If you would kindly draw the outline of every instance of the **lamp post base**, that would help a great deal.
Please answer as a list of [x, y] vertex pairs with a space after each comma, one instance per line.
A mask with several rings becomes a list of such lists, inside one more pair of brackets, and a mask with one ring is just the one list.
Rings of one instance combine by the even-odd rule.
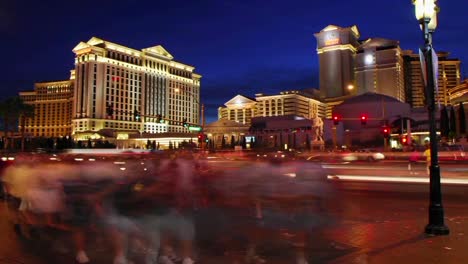
[[447, 235], [450, 233], [449, 229], [446, 225], [442, 224], [443, 225], [428, 224], [425, 229], [425, 233], [431, 235]]
[[431, 235], [448, 235], [449, 233], [449, 229], [444, 223], [444, 211], [442, 206], [441, 205], [431, 204], [429, 207], [429, 222], [425, 228], [425, 233]]

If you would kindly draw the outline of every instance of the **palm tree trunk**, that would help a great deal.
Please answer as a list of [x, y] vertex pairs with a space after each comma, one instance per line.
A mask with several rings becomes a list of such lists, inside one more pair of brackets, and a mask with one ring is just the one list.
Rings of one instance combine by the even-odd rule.
[[5, 117], [4, 120], [4, 149], [7, 150], [8, 148], [9, 141], [8, 140], [8, 121], [9, 123], [8, 117]]
[[20, 116], [21, 132], [21, 152], [24, 152], [25, 148], [25, 116], [23, 115]]

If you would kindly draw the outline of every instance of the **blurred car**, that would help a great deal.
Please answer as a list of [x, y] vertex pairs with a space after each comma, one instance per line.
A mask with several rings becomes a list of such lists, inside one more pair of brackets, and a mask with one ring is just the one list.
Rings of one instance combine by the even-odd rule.
[[371, 162], [383, 160], [385, 159], [385, 155], [384, 154], [373, 149], [362, 149], [354, 152], [344, 153], [341, 155], [344, 162], [345, 161], [349, 162], [356, 161], [367, 161]]
[[443, 146], [439, 146], [438, 152], [439, 156], [439, 160], [451, 160], [455, 161], [460, 160], [466, 160], [467, 156], [462, 145], [443, 145]]
[[2, 153], [0, 159], [0, 198], [4, 199], [4, 191], [2, 179], [3, 173], [6, 168], [14, 164], [16, 158], [14, 155], [10, 154]]
[[256, 156], [257, 159], [273, 159], [290, 160], [296, 160], [297, 156], [297, 153], [293, 151], [277, 151], [275, 152], [269, 152], [257, 153]]

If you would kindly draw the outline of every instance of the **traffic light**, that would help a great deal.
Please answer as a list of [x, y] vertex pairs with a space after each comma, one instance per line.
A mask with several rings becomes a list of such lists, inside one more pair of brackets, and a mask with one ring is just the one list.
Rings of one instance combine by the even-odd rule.
[[360, 119], [361, 121], [361, 125], [366, 125], [367, 123], [367, 119], [369, 118], [365, 115], [361, 115]]
[[201, 143], [203, 139], [203, 134], [199, 134], [198, 137], [198, 142]]
[[388, 127], [384, 127], [383, 126], [382, 131], [384, 138], [389, 138], [390, 136], [390, 128]]
[[340, 120], [339, 119], [338, 115], [333, 115], [332, 120], [333, 118], [333, 122], [335, 126], [338, 125]]
[[140, 114], [138, 110], [136, 108], [134, 112], [134, 117], [135, 121], [139, 121], [140, 119]]
[[401, 138], [401, 142], [403, 145], [407, 145], [408, 144], [408, 140], [407, 136], [402, 136]]
[[187, 119], [185, 119], [187, 118], [183, 119], [183, 125], [184, 127], [188, 127]]
[[207, 135], [206, 134], [204, 135], [205, 143], [209, 143], [209, 139]]
[[114, 111], [113, 106], [112, 104], [107, 104], [106, 108], [106, 112], [107, 116], [113, 116]]

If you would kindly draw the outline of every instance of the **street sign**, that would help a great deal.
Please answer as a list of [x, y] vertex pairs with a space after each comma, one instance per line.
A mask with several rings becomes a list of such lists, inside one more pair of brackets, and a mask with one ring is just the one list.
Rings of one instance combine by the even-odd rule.
[[190, 131], [200, 131], [203, 129], [199, 126], [189, 126], [188, 129]]

